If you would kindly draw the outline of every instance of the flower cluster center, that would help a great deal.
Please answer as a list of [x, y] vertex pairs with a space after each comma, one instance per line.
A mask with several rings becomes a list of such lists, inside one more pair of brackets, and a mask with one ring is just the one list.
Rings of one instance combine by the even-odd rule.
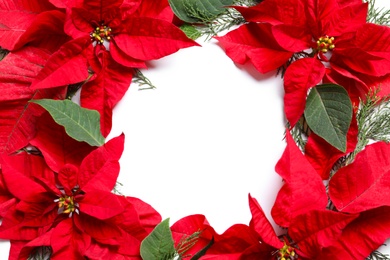
[[69, 214], [70, 218], [73, 213], [74, 212], [78, 213], [78, 209], [77, 208], [78, 204], [76, 203], [74, 197], [72, 196], [64, 195], [54, 201], [57, 202], [58, 206], [58, 214]]
[[298, 258], [298, 255], [295, 253], [294, 248], [284, 242], [284, 246], [280, 249], [279, 250], [277, 254], [277, 259], [280, 260], [293, 260]]
[[317, 51], [320, 52], [326, 53], [327, 52], [330, 50], [333, 50], [335, 48], [334, 41], [334, 37], [324, 36], [318, 39], [316, 43], [317, 43]]
[[103, 25], [96, 27], [94, 31], [90, 33], [91, 40], [94, 42], [96, 42], [99, 44], [103, 44], [105, 40], [106, 41], [110, 41], [112, 36], [112, 32], [111, 34], [112, 29], [110, 27]]

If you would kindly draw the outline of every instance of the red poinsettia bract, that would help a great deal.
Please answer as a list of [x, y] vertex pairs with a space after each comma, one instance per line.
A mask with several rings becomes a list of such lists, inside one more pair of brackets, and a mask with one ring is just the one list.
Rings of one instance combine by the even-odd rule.
[[242, 64], [250, 60], [257, 69], [263, 73], [277, 69], [286, 64], [293, 63], [287, 69], [285, 76], [285, 109], [287, 118], [291, 125], [295, 124], [303, 112], [307, 90], [321, 82], [331, 82], [344, 86], [348, 91], [353, 101], [358, 101], [357, 97], [364, 97], [370, 88], [382, 82], [382, 94], [387, 94], [389, 90], [390, 43], [386, 40], [390, 37], [390, 28], [366, 22], [368, 4], [357, 0], [348, 2], [336, 0], [265, 0], [256, 6], [248, 8], [242, 7], [236, 7], [249, 23], [244, 25], [222, 37], [217, 37], [224, 47], [228, 56], [235, 62]]
[[9, 193], [16, 198], [17, 202], [5, 213], [0, 230], [0, 238], [11, 240], [11, 246], [10, 259], [26, 259], [35, 247], [42, 246], [50, 246], [53, 252], [52, 259], [83, 259], [87, 257], [91, 259], [101, 258], [112, 259], [118, 257], [139, 259], [139, 251], [140, 243], [148, 234], [155, 225], [161, 221], [160, 215], [148, 205], [138, 199], [116, 195], [111, 192], [115, 185], [119, 170], [119, 161], [123, 148], [124, 136], [122, 135], [109, 141], [103, 146], [92, 151], [82, 160], [80, 165], [69, 163], [64, 164], [57, 172], [53, 172], [46, 164], [43, 157], [24, 153], [11, 156], [3, 156], [1, 164], [4, 183]]

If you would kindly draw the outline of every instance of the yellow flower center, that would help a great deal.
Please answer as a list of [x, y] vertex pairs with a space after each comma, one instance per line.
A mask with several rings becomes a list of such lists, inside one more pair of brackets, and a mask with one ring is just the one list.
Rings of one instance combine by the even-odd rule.
[[320, 37], [318, 41], [317, 39], [317, 51], [320, 52], [326, 53], [327, 52], [330, 50], [333, 50], [335, 48], [334, 41], [334, 37], [324, 36], [322, 37]]
[[73, 212], [79, 213], [77, 208], [78, 204], [75, 201], [73, 196], [63, 195], [63, 196], [55, 200], [56, 203], [57, 201], [58, 207], [58, 214], [69, 214], [70, 218], [72, 216]]
[[94, 31], [90, 34], [91, 39], [94, 43], [95, 41], [99, 44], [103, 44], [104, 41], [110, 41], [112, 37], [111, 28], [107, 26], [103, 25], [96, 27]]
[[297, 257], [299, 256], [295, 253], [294, 248], [289, 245], [285, 242], [284, 241], [284, 246], [280, 249], [278, 250], [277, 255], [277, 259], [280, 260], [291, 260], [299, 258]]

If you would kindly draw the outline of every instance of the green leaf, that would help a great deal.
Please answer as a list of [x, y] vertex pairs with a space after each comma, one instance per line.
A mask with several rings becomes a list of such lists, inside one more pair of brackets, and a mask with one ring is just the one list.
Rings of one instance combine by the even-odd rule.
[[347, 140], [346, 136], [352, 119], [352, 104], [347, 92], [343, 87], [333, 84], [323, 84], [311, 89], [307, 99], [304, 114], [308, 125], [312, 131], [324, 139], [330, 144], [342, 152], [346, 152]]
[[104, 144], [105, 140], [101, 133], [100, 128], [100, 115], [97, 111], [93, 110], [86, 109], [81, 107], [75, 103], [69, 100], [61, 100], [43, 99], [38, 100], [31, 100], [31, 102], [39, 105], [49, 112], [53, 119], [60, 125], [64, 126], [66, 132], [69, 136], [78, 141], [83, 141], [93, 146], [100, 146]]
[[225, 6], [232, 5], [234, 0], [168, 0], [171, 7], [176, 16], [181, 20], [185, 22], [192, 23], [206, 23], [211, 21], [219, 15], [225, 11]]
[[147, 260], [166, 260], [175, 258], [176, 252], [173, 239], [171, 231], [169, 227], [169, 218], [157, 225], [153, 231], [143, 240], [141, 244], [140, 251], [142, 259]]

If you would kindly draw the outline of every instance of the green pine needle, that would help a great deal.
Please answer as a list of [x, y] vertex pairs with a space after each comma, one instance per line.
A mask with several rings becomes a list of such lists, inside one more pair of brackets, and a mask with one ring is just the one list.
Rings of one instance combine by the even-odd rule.
[[[148, 78], [138, 69], [134, 69], [134, 73], [132, 82], [133, 82], [139, 85], [139, 90], [155, 89], [156, 88]], [[144, 86], [146, 87], [143, 87]]]
[[178, 255], [178, 259], [183, 259], [187, 257], [188, 257], [185, 253], [194, 246], [197, 242], [202, 231], [198, 231], [188, 236], [183, 236], [177, 245], [175, 249]]
[[390, 258], [388, 254], [384, 254], [376, 250], [377, 251], [373, 251], [366, 259], [367, 260], [390, 260]]
[[384, 7], [380, 8], [375, 7], [375, 0], [368, 0], [364, 1], [369, 3], [369, 8], [367, 16], [367, 22], [374, 23], [379, 25], [383, 25], [390, 26], [390, 9], [385, 9]]
[[[189, 6], [187, 11], [191, 17], [199, 20], [199, 24], [193, 26], [197, 29], [196, 38], [191, 37], [191, 39], [195, 39], [205, 35], [205, 41], [207, 41], [218, 34], [231, 28], [245, 23], [246, 22], [240, 13], [233, 8], [226, 8], [224, 12], [216, 16], [212, 16], [209, 14], [200, 13], [194, 9], [192, 12]], [[237, 0], [233, 2], [233, 5], [240, 6], [253, 6], [259, 3], [259, 0]]]

